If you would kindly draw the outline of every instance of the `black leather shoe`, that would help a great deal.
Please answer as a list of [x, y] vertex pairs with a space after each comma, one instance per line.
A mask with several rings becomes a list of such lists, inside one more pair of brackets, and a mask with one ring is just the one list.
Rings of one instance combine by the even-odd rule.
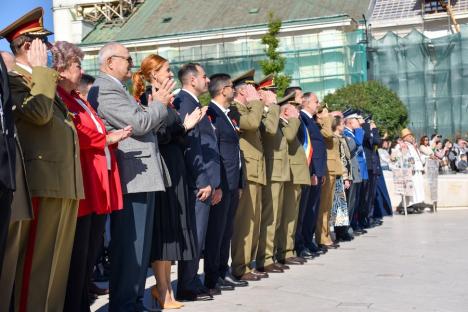
[[177, 300], [182, 301], [205, 301], [212, 300], [213, 296], [208, 293], [199, 291], [200, 292], [186, 291], [178, 291], [176, 297]]
[[[222, 291], [231, 291], [235, 289], [235, 286], [231, 285], [228, 285], [228, 284], [223, 281], [225, 280], [219, 279], [217, 285], [216, 283], [216, 288], [218, 288]], [[222, 282], [222, 283], [220, 282], [221, 280]]]
[[353, 232], [356, 233], [358, 235], [367, 234], [368, 232], [366, 230], [362, 229], [357, 229]]
[[109, 289], [107, 288], [102, 288], [98, 287], [95, 283], [91, 282], [90, 281], [88, 288], [90, 293], [94, 294], [98, 296], [101, 296], [109, 294]]
[[311, 260], [312, 259], [320, 255], [317, 253], [313, 253], [308, 250], [309, 249], [305, 249], [299, 252], [298, 251], [298, 256], [302, 258]]
[[310, 246], [309, 245], [308, 250], [312, 253], [324, 254], [329, 250], [319, 247], [321, 246], [318, 246], [314, 244]]
[[348, 233], [347, 233], [340, 235], [337, 239], [340, 241], [346, 241], [344, 242], [351, 241], [355, 238], [353, 236]]
[[222, 279], [220, 278], [218, 282], [223, 281], [223, 282], [233, 286], [236, 287], [245, 287], [249, 285], [247, 281], [244, 281], [236, 279], [236, 278], [229, 273], [227, 274], [226, 275], [224, 279]]
[[[220, 294], [222, 294], [221, 289], [218, 285], [218, 284], [213, 288], [208, 288], [208, 294], [212, 296], [222, 295]], [[233, 289], [229, 289], [231, 290], [235, 289], [234, 288], [235, 287], [230, 287]]]

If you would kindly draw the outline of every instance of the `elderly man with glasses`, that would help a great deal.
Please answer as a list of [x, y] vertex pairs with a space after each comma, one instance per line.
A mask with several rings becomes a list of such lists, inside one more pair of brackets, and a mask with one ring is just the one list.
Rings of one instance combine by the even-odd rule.
[[170, 185], [169, 174], [164, 173], [155, 133], [161, 126], [167, 115], [167, 106], [172, 98], [171, 92], [175, 85], [173, 81], [167, 79], [159, 90], [154, 90], [148, 101], [148, 106], [143, 108], [125, 88], [124, 84], [132, 75], [131, 69], [133, 65], [128, 49], [117, 43], [108, 43], [99, 51], [100, 72], [88, 94], [88, 99], [105, 123], [108, 131], [118, 130], [130, 125], [133, 129], [133, 136], [118, 145], [117, 160], [119, 166], [122, 187], [124, 206], [122, 210], [116, 211], [111, 214], [111, 232], [112, 242], [110, 250], [111, 258], [110, 293], [109, 311], [145, 311], [142, 300], [144, 295], [147, 267], [149, 263], [154, 213], [155, 192], [165, 190], [165, 185]]

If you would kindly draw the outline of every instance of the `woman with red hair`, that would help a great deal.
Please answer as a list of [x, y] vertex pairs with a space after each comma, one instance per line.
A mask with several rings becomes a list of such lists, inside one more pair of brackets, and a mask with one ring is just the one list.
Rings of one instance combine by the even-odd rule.
[[[152, 266], [157, 284], [150, 292], [163, 309], [175, 309], [184, 306], [180, 302], [176, 301], [172, 290], [170, 277], [171, 269], [171, 261], [185, 260], [191, 260], [196, 252], [195, 229], [195, 220], [194, 211], [190, 211], [188, 200], [188, 187], [186, 181], [186, 174], [184, 157], [185, 141], [185, 135], [201, 120], [203, 113], [198, 109], [181, 119], [171, 103], [168, 107], [168, 115], [163, 126], [158, 130], [157, 134], [160, 153], [168, 169], [172, 185], [166, 188], [165, 192], [157, 192], [156, 200], [151, 257]], [[143, 105], [148, 102], [152, 87], [157, 89], [169, 80], [173, 80], [173, 75], [168, 61], [159, 55], [151, 54], [142, 61], [141, 67], [133, 76], [133, 94]]]

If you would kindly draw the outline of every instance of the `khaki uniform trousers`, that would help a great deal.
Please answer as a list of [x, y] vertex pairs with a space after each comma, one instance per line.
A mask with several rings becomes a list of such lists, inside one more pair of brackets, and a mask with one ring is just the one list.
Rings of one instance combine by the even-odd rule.
[[283, 204], [284, 182], [277, 182], [269, 181], [267, 185], [263, 187], [262, 210], [261, 216], [260, 231], [259, 243], [256, 261], [256, 267], [261, 268], [274, 263], [274, 249], [275, 235], [278, 229], [279, 224], [278, 220], [278, 216], [282, 214]]
[[290, 182], [285, 182], [284, 187], [284, 201], [282, 213], [278, 215], [278, 222], [277, 231], [275, 237], [276, 256], [279, 261], [294, 256], [294, 251], [295, 235], [298, 217], [301, 194], [301, 185]]
[[78, 200], [53, 198], [33, 198], [34, 218], [29, 227], [25, 227], [21, 230], [29, 233], [26, 252], [20, 255], [18, 266], [17, 281], [15, 285], [15, 311], [42, 312], [62, 312], [66, 293], [69, 268], [73, 245], [78, 211]]
[[237, 277], [239, 277], [251, 271], [251, 262], [256, 258], [259, 237], [261, 212], [262, 185], [257, 183], [248, 181], [243, 190], [239, 201], [239, 205], [236, 211], [234, 221], [234, 229], [231, 241], [232, 274]]
[[[5, 253], [5, 258], [3, 264], [2, 273], [0, 279], [0, 311], [9, 311], [10, 303], [12, 297], [16, 274], [18, 267], [18, 259], [23, 258], [25, 253], [28, 235], [22, 228], [28, 228], [32, 220], [23, 220], [10, 223], [8, 231], [8, 238]], [[20, 281], [16, 282], [20, 284]]]
[[317, 223], [315, 235], [317, 244], [329, 245], [333, 244], [330, 234], [330, 227], [329, 223], [330, 219], [330, 215], [333, 203], [334, 193], [336, 180], [336, 176], [332, 175], [327, 175], [324, 185], [322, 186], [319, 212], [317, 220]]

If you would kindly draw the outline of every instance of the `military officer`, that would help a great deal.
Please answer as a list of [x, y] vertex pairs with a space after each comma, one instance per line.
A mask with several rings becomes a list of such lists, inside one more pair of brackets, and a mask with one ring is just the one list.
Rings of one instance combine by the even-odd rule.
[[[280, 225], [278, 218], [282, 214], [284, 203], [284, 183], [291, 180], [288, 153], [288, 143], [295, 140], [300, 123], [298, 112], [292, 105], [288, 104], [288, 100], [293, 97], [289, 96], [278, 101], [281, 106], [280, 118], [279, 125], [274, 134], [269, 133], [265, 131], [261, 131], [266, 163], [266, 177], [267, 183], [263, 188], [261, 221], [260, 226], [260, 238], [256, 260], [256, 264], [259, 271], [269, 273], [281, 273], [289, 267], [274, 262], [274, 251], [275, 235]], [[266, 98], [271, 91], [263, 91], [262, 97]]]
[[251, 263], [256, 257], [259, 238], [262, 195], [262, 186], [266, 184], [265, 165], [260, 129], [264, 129], [264, 132], [274, 134], [278, 126], [279, 116], [279, 107], [274, 103], [274, 99], [270, 96], [264, 102], [260, 101], [260, 96], [253, 85], [255, 70], [251, 70], [232, 80], [235, 90], [235, 98], [230, 107], [230, 115], [236, 122], [240, 130], [240, 146], [242, 157], [243, 176], [245, 180], [244, 186], [234, 220], [234, 231], [231, 244], [232, 274], [237, 278], [247, 281], [257, 281], [269, 275], [252, 270]]
[[332, 206], [336, 180], [336, 175], [342, 175], [342, 167], [339, 154], [339, 142], [334, 137], [331, 126], [335, 115], [339, 115], [339, 112], [335, 112], [329, 113], [325, 105], [321, 105], [317, 114], [317, 120], [320, 125], [321, 130], [320, 131], [324, 138], [327, 152], [327, 169], [324, 182], [321, 191], [321, 197], [315, 235], [316, 241], [320, 247], [328, 249], [334, 249], [339, 247], [339, 245], [333, 242], [330, 235], [330, 228], [329, 223]]
[[15, 284], [15, 296], [16, 306], [22, 311], [62, 311], [77, 216], [78, 200], [84, 197], [83, 191], [77, 134], [73, 124], [72, 117], [64, 103], [56, 95], [57, 81], [59, 77], [57, 72], [47, 67], [47, 36], [53, 34], [43, 27], [43, 9], [39, 7], [28, 13], [0, 32], [0, 36], [5, 37], [10, 43], [11, 49], [16, 59], [16, 65], [10, 73], [10, 86], [19, 141], [24, 154], [27, 181], [31, 194], [35, 218], [31, 224], [25, 252], [20, 255], [18, 273]]
[[[305, 263], [306, 259], [294, 256], [294, 243], [296, 227], [298, 219], [299, 208], [302, 186], [311, 184], [308, 161], [304, 147], [300, 142], [297, 136], [292, 141], [288, 141], [288, 151], [289, 167], [291, 179], [284, 183], [284, 204], [281, 212], [278, 216], [278, 224], [275, 239], [276, 257], [281, 264], [288, 265], [299, 265]], [[286, 98], [286, 103], [294, 106], [297, 110], [302, 101], [302, 92], [291, 92]], [[298, 132], [298, 136], [302, 132], [307, 130], [301, 122]], [[280, 106], [283, 103], [279, 101]], [[299, 117], [299, 110], [297, 112]]]

